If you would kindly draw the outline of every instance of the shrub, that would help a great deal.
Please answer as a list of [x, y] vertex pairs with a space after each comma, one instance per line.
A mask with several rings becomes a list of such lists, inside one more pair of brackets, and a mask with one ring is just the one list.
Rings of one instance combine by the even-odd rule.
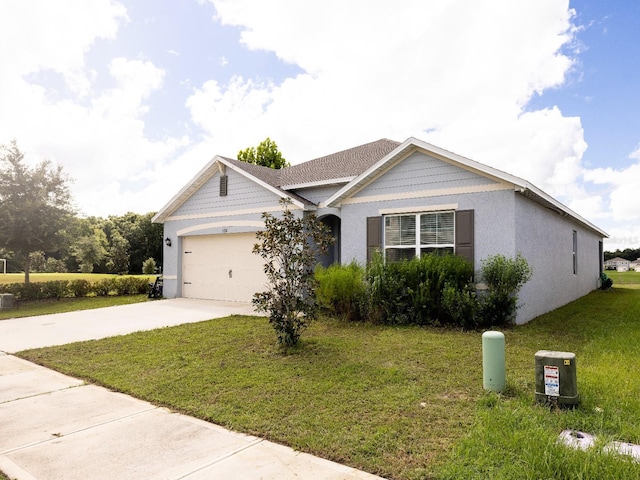
[[92, 291], [98, 296], [108, 296], [111, 292], [115, 292], [118, 290], [116, 284], [115, 278], [104, 278], [92, 284]]
[[117, 295], [132, 295], [140, 293], [147, 293], [148, 285], [148, 278], [144, 278], [127, 276], [117, 277], [113, 279], [113, 288]]
[[71, 292], [69, 282], [65, 280], [57, 280], [55, 281], [50, 281], [41, 283], [41, 287], [42, 299], [59, 299], [67, 297], [71, 295]]
[[446, 287], [461, 290], [467, 287], [473, 276], [473, 266], [460, 256], [431, 254], [405, 261], [385, 264], [381, 255], [377, 254], [367, 269], [368, 303], [370, 318], [388, 324], [416, 324], [420, 325], [431, 324], [454, 324], [454, 318], [443, 302], [443, 293]]
[[491, 256], [482, 261], [482, 277], [488, 289], [481, 298], [481, 307], [482, 327], [503, 326], [513, 321], [518, 308], [517, 299], [517, 294], [521, 288], [532, 276], [532, 270], [523, 256], [518, 254], [515, 259], [510, 259], [502, 255]]
[[155, 273], [156, 271], [156, 263], [154, 259], [155, 258], [149, 257], [148, 259], [143, 262], [142, 273], [147, 275], [151, 275]]
[[335, 264], [325, 268], [319, 265], [316, 269], [315, 276], [318, 283], [316, 290], [316, 297], [319, 305], [330, 310], [334, 314], [350, 321], [359, 321], [363, 319], [363, 309], [367, 290], [364, 281], [365, 269], [355, 262], [347, 265]]
[[91, 282], [85, 279], [77, 279], [71, 281], [69, 287], [72, 296], [77, 297], [85, 297], [90, 293], [92, 289]]
[[461, 289], [449, 284], [446, 285], [443, 291], [442, 301], [444, 307], [448, 312], [451, 317], [453, 324], [461, 327], [465, 330], [471, 330], [479, 328], [482, 323], [482, 320], [480, 315], [481, 311], [479, 300], [475, 289], [474, 284], [470, 283]]

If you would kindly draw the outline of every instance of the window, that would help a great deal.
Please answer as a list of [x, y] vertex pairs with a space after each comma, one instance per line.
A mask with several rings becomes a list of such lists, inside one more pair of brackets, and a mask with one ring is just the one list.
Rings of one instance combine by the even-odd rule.
[[578, 264], [578, 251], [577, 253], [578, 245], [578, 238], [577, 231], [573, 230], [573, 274], [577, 276]]
[[454, 253], [454, 211], [447, 212], [437, 212], [396, 215], [389, 215], [384, 217], [384, 241], [385, 259], [389, 261], [399, 261], [430, 253]]

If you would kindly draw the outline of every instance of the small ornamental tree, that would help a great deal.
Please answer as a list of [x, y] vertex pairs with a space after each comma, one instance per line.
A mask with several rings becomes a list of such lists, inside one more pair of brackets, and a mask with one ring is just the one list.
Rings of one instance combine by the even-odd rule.
[[317, 315], [318, 308], [315, 297], [316, 280], [313, 273], [318, 254], [326, 254], [329, 245], [333, 240], [327, 226], [323, 224], [312, 214], [297, 218], [289, 208], [291, 201], [284, 198], [281, 202], [284, 210], [280, 218], [265, 212], [261, 215], [265, 223], [265, 230], [256, 233], [258, 243], [254, 244], [253, 253], [260, 255], [265, 261], [264, 269], [269, 285], [268, 290], [254, 294], [253, 303], [257, 310], [268, 314], [270, 323], [276, 332], [278, 343], [282, 346], [287, 347], [296, 345], [302, 332]]

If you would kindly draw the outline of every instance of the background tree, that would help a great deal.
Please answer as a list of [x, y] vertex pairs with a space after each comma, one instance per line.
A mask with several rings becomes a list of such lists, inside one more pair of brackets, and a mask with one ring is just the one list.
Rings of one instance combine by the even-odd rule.
[[244, 161], [252, 164], [259, 165], [274, 169], [280, 169], [289, 166], [289, 163], [284, 159], [275, 142], [268, 137], [256, 147], [250, 147], [240, 151], [237, 156], [238, 160]]
[[284, 209], [281, 219], [266, 212], [262, 214], [265, 224], [265, 230], [257, 232], [256, 236], [258, 243], [254, 245], [253, 253], [260, 255], [265, 261], [265, 271], [269, 286], [268, 290], [254, 295], [253, 302], [257, 309], [269, 315], [269, 321], [276, 332], [279, 345], [287, 347], [297, 344], [301, 333], [312, 320], [316, 318], [318, 309], [315, 297], [316, 280], [314, 276], [317, 254], [326, 254], [329, 244], [333, 241], [328, 228], [312, 214], [297, 218], [289, 208], [290, 200], [282, 199]]
[[163, 234], [163, 224], [154, 224], [151, 221], [155, 213], [140, 214], [129, 212], [121, 216], [110, 216], [109, 219], [111, 226], [109, 235], [113, 231], [117, 231], [129, 244], [129, 271], [133, 273], [141, 273], [143, 268], [144, 261], [151, 257], [160, 262], [162, 256]]
[[117, 231], [113, 231], [111, 238], [111, 245], [108, 252], [108, 258], [107, 267], [114, 273], [121, 274], [125, 274], [129, 272], [129, 242]]
[[24, 164], [24, 154], [18, 149], [15, 139], [8, 145], [0, 146], [0, 226], [0, 246], [19, 254], [23, 260], [25, 283], [29, 283], [30, 263], [30, 253], [38, 251], [53, 252], [62, 246], [64, 237], [62, 233], [65, 226], [74, 214], [71, 195], [68, 184], [70, 180], [63, 172], [61, 166], [54, 167], [46, 160], [31, 168]]
[[107, 254], [107, 237], [102, 229], [94, 227], [92, 232], [79, 238], [73, 245], [73, 253], [76, 258], [79, 265], [79, 270], [84, 273], [92, 273], [96, 265], [100, 264], [105, 258]]

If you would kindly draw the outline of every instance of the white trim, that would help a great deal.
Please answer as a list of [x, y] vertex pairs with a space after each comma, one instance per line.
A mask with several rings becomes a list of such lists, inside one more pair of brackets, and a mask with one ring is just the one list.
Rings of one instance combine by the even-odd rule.
[[[176, 234], [179, 236], [183, 236], [187, 234], [202, 230], [213, 228], [217, 228], [222, 227], [222, 228], [231, 227], [245, 227], [264, 228], [264, 221], [245, 221], [235, 220], [237, 221], [232, 221], [214, 222], [205, 224], [201, 224], [185, 228], [177, 231]], [[236, 233], [251, 233], [249, 232], [233, 232]], [[230, 232], [229, 234], [234, 234]], [[221, 233], [225, 234], [226, 232]]]
[[284, 185], [280, 187], [283, 190], [288, 190], [305, 188], [309, 188], [321, 186], [329, 186], [338, 184], [342, 183], [346, 183], [350, 182], [356, 178], [354, 175], [349, 177], [345, 177], [325, 180], [295, 184], [288, 185]]
[[165, 280], [177, 280], [177, 275], [162, 275], [164, 281]]
[[1, 262], [3, 262], [3, 274], [6, 275], [6, 270], [7, 260], [5, 259], [0, 259]]
[[417, 207], [393, 208], [382, 209], [378, 210], [378, 215], [388, 215], [408, 213], [420, 213], [424, 212], [427, 213], [437, 211], [454, 211], [458, 209], [458, 203], [452, 204], [434, 205]]
[[[197, 219], [214, 218], [230, 216], [235, 216], [257, 214], [261, 214], [264, 212], [282, 212], [283, 208], [280, 206], [274, 206], [270, 207], [259, 207], [250, 209], [203, 213], [199, 214], [191, 214], [172, 216], [165, 219], [165, 221], [192, 220]], [[300, 208], [290, 204], [290, 210], [299, 210]]]
[[426, 198], [438, 196], [491, 192], [505, 190], [512, 190], [512, 186], [504, 184], [494, 184], [490, 185], [471, 186], [442, 189], [417, 191], [398, 193], [348, 198], [341, 203], [344, 205], [366, 203], [406, 199], [421, 198]]

